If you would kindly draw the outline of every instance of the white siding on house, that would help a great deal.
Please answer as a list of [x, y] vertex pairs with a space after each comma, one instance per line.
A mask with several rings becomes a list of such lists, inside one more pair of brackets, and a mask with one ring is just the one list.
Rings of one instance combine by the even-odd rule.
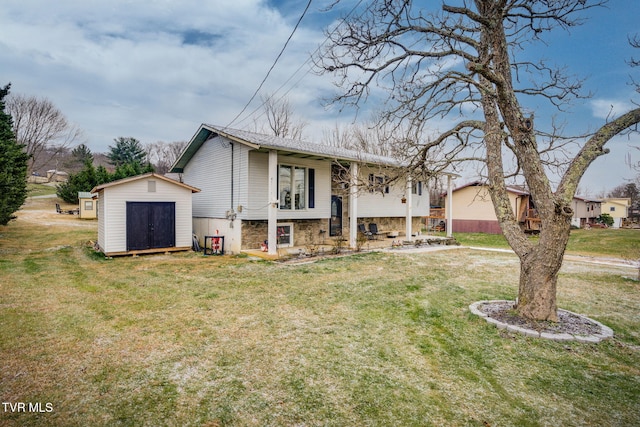
[[[163, 180], [150, 177], [149, 178], [136, 180], [105, 188], [100, 191], [98, 240], [102, 251], [106, 253], [124, 252], [127, 250], [126, 243], [126, 202], [175, 202], [175, 218], [176, 226], [175, 233], [176, 239], [175, 243], [176, 247], [191, 247], [192, 224], [191, 190]], [[155, 181], [156, 192], [149, 192], [148, 181]]]
[[[237, 210], [238, 206], [247, 204], [248, 172], [248, 147], [242, 144], [234, 143], [223, 137], [217, 136], [205, 142], [184, 169], [182, 180], [190, 185], [202, 189], [199, 193], [193, 194], [193, 217], [226, 218], [226, 212], [232, 209]], [[233, 206], [231, 188], [233, 184]], [[233, 164], [233, 181], [232, 178], [232, 162]], [[231, 156], [233, 150], [233, 163]], [[237, 218], [241, 218], [241, 213]]]
[[249, 165], [248, 180], [252, 183], [248, 188], [248, 203], [246, 212], [243, 212], [243, 219], [252, 220], [266, 220], [268, 215], [267, 209], [269, 201], [268, 188], [269, 183], [268, 172], [268, 153], [261, 153], [253, 151], [248, 154]]
[[104, 191], [101, 191], [98, 196], [98, 213], [97, 211], [98, 219], [98, 245], [104, 253], [106, 242], [106, 237], [107, 228], [104, 220], [105, 216], [105, 211], [104, 207], [106, 203], [107, 196], [106, 196]]
[[[314, 186], [315, 190], [314, 207], [301, 210], [292, 210], [278, 209], [278, 220], [330, 218], [331, 190], [331, 164], [329, 160], [320, 160], [304, 159], [291, 156], [278, 155], [278, 164], [297, 166], [315, 170], [315, 177]], [[243, 209], [242, 219], [255, 220], [267, 220], [268, 190], [268, 153], [264, 153], [252, 151], [249, 155], [249, 175], [248, 179], [251, 183], [248, 189], [249, 202], [245, 213]]]
[[[361, 188], [358, 194], [358, 217], [406, 217], [406, 204], [402, 204], [402, 196], [406, 197], [406, 180], [400, 180], [389, 187], [389, 193], [377, 191], [371, 192], [366, 188]], [[427, 216], [429, 207], [429, 199], [427, 186], [423, 182], [422, 187], [422, 195], [412, 194], [412, 216]], [[361, 167], [360, 178], [361, 182], [369, 183], [369, 174], [379, 175], [377, 171], [365, 167]]]
[[225, 254], [236, 254], [241, 252], [241, 233], [242, 221], [234, 221], [231, 227], [232, 222], [226, 219], [206, 218], [193, 218], [193, 230], [202, 245], [203, 245], [205, 236], [219, 235], [224, 236], [224, 247], [223, 249]]
[[[266, 220], [268, 200], [268, 154], [256, 151], [242, 144], [234, 143], [233, 153], [233, 206], [231, 195], [232, 180], [231, 141], [219, 136], [206, 141], [186, 166], [182, 175], [182, 180], [190, 185], [201, 189], [201, 192], [193, 195], [193, 217], [198, 218], [226, 218], [227, 211], [232, 209], [236, 212], [238, 220]], [[331, 164], [329, 160], [319, 160], [303, 159], [290, 156], [279, 156], [279, 163], [315, 169], [315, 208], [300, 210], [278, 210], [278, 219], [313, 219], [330, 217], [331, 182], [330, 180]]]

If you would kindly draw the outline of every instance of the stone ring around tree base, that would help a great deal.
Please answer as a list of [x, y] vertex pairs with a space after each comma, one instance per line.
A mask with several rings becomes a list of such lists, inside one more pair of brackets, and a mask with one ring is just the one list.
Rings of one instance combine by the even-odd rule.
[[481, 317], [491, 324], [495, 325], [499, 329], [504, 329], [509, 332], [522, 334], [526, 336], [559, 341], [569, 341], [573, 340], [586, 343], [596, 343], [614, 336], [612, 329], [588, 317], [562, 309], [558, 309], [559, 322], [529, 320], [518, 316], [514, 309], [515, 302], [504, 300], [493, 300], [489, 301], [478, 301], [469, 306], [471, 313]]

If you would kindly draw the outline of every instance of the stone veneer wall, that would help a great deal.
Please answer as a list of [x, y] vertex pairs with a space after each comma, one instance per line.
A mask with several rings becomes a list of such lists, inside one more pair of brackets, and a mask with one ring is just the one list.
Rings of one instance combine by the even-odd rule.
[[[329, 219], [319, 219], [317, 220], [282, 220], [281, 223], [293, 223], [294, 231], [294, 246], [304, 246], [308, 244], [331, 244], [331, 237], [328, 233], [329, 227]], [[242, 242], [241, 249], [259, 249], [262, 242], [266, 241], [267, 231], [267, 220], [244, 220], [242, 223]], [[398, 231], [402, 237], [405, 233], [405, 218], [393, 217], [377, 218], [359, 218], [359, 223], [364, 223], [368, 230], [369, 223], [373, 222], [377, 224], [380, 231]], [[422, 217], [413, 217], [412, 224], [413, 233], [420, 231], [424, 226]], [[349, 234], [349, 225], [348, 216], [343, 219], [343, 237], [348, 238]], [[321, 230], [326, 231], [321, 234]]]
[[[318, 219], [314, 220], [281, 220], [280, 223], [293, 223], [294, 246], [303, 246], [309, 244], [315, 244], [330, 243], [328, 234], [329, 224], [329, 219]], [[242, 249], [259, 249], [261, 244], [267, 239], [268, 230], [267, 229], [267, 220], [244, 220], [242, 223]], [[326, 231], [321, 234], [321, 230]]]
[[[406, 231], [405, 221], [405, 217], [366, 217], [364, 218], [359, 218], [357, 223], [363, 223], [368, 231], [370, 223], [376, 223], [379, 231], [395, 231], [399, 232], [399, 235], [404, 236]], [[412, 217], [412, 232], [415, 234], [425, 227], [423, 217]]]

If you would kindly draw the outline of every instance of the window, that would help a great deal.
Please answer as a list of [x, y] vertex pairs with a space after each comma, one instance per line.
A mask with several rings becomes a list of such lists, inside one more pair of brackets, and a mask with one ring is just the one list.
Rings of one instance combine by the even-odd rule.
[[293, 246], [293, 223], [277, 223], [277, 242], [278, 246], [283, 247], [289, 247]]
[[610, 212], [615, 212], [615, 207], [613, 206], [610, 207]]
[[156, 192], [156, 181], [154, 181], [150, 180], [149, 182], [148, 180], [148, 192]]
[[280, 165], [278, 177], [279, 187], [280, 209], [287, 210], [302, 210], [315, 207], [315, 170], [302, 167], [287, 165]]
[[84, 210], [93, 210], [93, 201], [85, 201], [84, 204]]
[[380, 175], [369, 174], [369, 192], [371, 193], [378, 192], [389, 193], [390, 189], [389, 185], [386, 185], [387, 177]]
[[412, 185], [412, 194], [415, 194], [419, 196], [422, 196], [422, 182], [418, 181], [419, 182], [413, 182]]

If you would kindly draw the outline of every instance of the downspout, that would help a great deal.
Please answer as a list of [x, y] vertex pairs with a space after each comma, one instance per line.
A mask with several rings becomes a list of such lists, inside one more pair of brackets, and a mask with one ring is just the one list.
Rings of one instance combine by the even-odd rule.
[[233, 215], [234, 209], [234, 143], [232, 140], [231, 145], [231, 178], [230, 182], [231, 186], [231, 201], [230, 210]]
[[234, 227], [234, 221], [236, 217], [234, 206], [234, 174], [235, 170], [234, 165], [234, 143], [235, 142], [231, 141], [231, 164], [230, 193], [230, 204], [231, 202], [230, 210], [227, 211], [227, 219], [231, 221], [229, 225], [231, 229]]

